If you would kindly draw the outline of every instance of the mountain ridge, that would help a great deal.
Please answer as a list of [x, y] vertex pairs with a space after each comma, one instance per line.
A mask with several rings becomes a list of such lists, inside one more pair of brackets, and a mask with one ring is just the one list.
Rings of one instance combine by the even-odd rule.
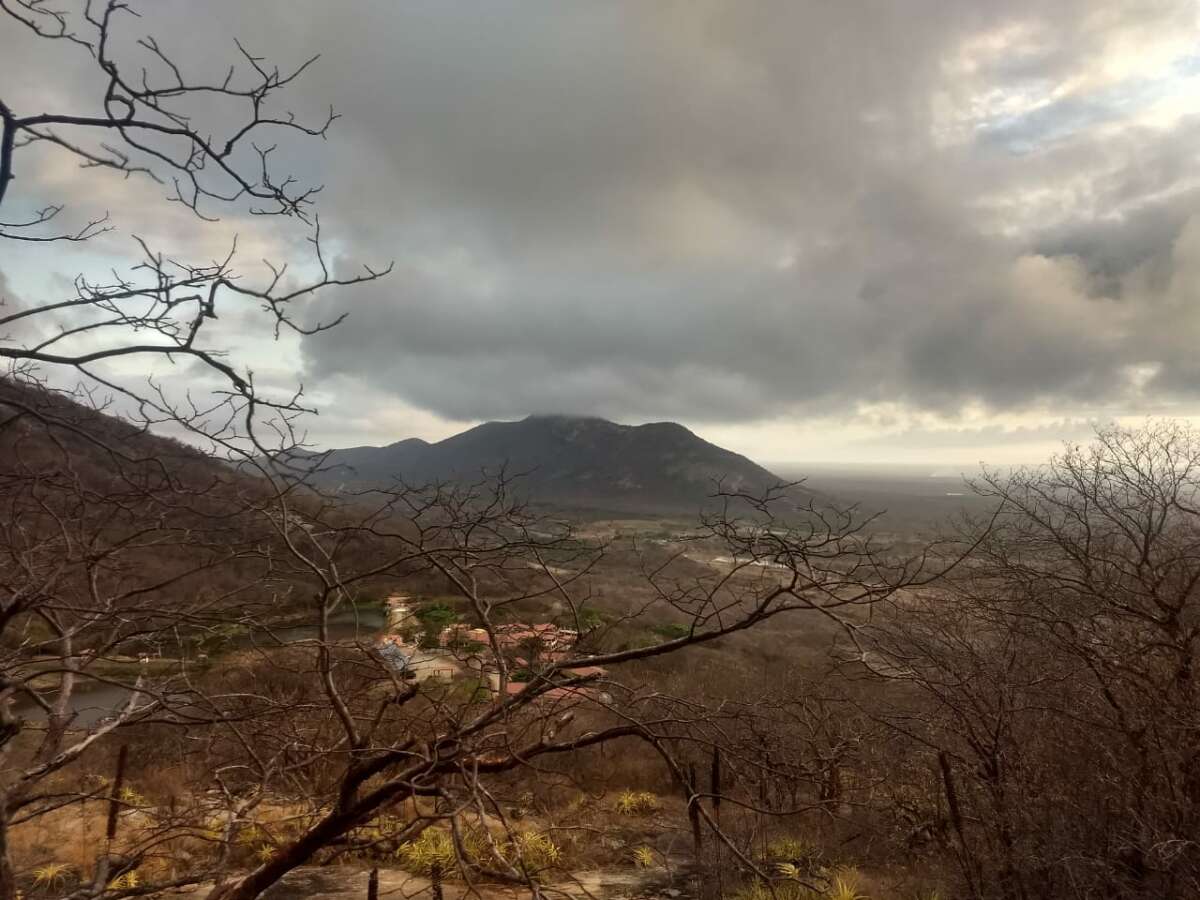
[[515, 421], [489, 421], [433, 443], [413, 437], [378, 447], [366, 446], [329, 450], [316, 479], [326, 484], [380, 485], [401, 480], [409, 484], [472, 481], [504, 471], [521, 476], [522, 489], [534, 501], [553, 506], [579, 506], [605, 509], [672, 512], [697, 510], [711, 500], [719, 485], [725, 490], [759, 494], [785, 483], [780, 477], [746, 457], [705, 440], [682, 425], [667, 421], [631, 425], [619, 424], [601, 417], [560, 414], [534, 414]]

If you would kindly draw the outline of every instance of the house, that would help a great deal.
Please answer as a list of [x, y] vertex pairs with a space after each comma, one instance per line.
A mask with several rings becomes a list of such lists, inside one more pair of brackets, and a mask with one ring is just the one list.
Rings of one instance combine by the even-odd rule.
[[462, 623], [456, 623], [443, 628], [439, 635], [438, 644], [442, 647], [453, 647], [474, 644], [485, 646], [490, 644], [488, 633], [485, 629], [473, 627]]
[[464, 623], [456, 623], [443, 629], [439, 635], [439, 646], [446, 647], [467, 644], [478, 644], [486, 647], [491, 646], [493, 636], [496, 645], [503, 652], [536, 649], [540, 655], [547, 653], [560, 653], [573, 646], [578, 637], [577, 631], [558, 627], [551, 623], [510, 623], [494, 626], [490, 637], [487, 629], [470, 626]]
[[[392, 632], [380, 637], [377, 645], [380, 658], [394, 671], [406, 679], [451, 678], [468, 673], [486, 677], [493, 699], [500, 694], [499, 662], [495, 657], [495, 650], [499, 651], [510, 673], [520, 676], [507, 682], [505, 694], [510, 696], [520, 693], [528, 684], [528, 670], [537, 671], [546, 665], [565, 661], [578, 638], [577, 631], [548, 623], [508, 623], [487, 629], [460, 623], [451, 624], [439, 631], [437, 648], [425, 649], [406, 641], [401, 625], [414, 620], [405, 594], [391, 594], [385, 601]], [[553, 678], [564, 681], [576, 678], [600, 678], [607, 674], [606, 669], [580, 662], [557, 671]], [[589, 686], [556, 687], [540, 695], [539, 702], [567, 697], [599, 699], [604, 697]]]
[[575, 666], [561, 670], [564, 673], [574, 677], [593, 677], [601, 678], [607, 675], [607, 669], [599, 666], [589, 665]]
[[450, 680], [461, 674], [462, 670], [455, 660], [445, 654], [424, 650], [412, 644], [406, 643], [401, 635], [384, 635], [377, 641], [377, 651], [388, 667], [403, 677], [422, 681], [434, 678], [444, 680]]
[[[588, 685], [564, 686], [547, 689], [537, 697], [535, 702], [541, 703], [567, 699], [586, 699], [606, 703], [611, 702], [611, 696]], [[572, 678], [599, 678], [607, 675], [607, 670], [598, 666], [582, 665], [558, 670], [552, 677], [559, 676], [564, 680]], [[487, 673], [487, 680], [490, 693], [494, 700], [500, 697], [500, 674], [494, 670]], [[517, 696], [529, 686], [529, 682], [510, 680], [505, 686], [505, 696]]]

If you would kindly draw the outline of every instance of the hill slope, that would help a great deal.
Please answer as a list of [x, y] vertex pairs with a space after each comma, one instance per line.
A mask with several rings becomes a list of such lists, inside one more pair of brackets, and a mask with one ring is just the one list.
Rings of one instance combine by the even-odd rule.
[[474, 480], [505, 467], [509, 473], [523, 473], [523, 491], [536, 501], [552, 505], [646, 512], [671, 511], [694, 512], [710, 498], [719, 482], [727, 489], [759, 494], [780, 483], [782, 479], [743, 456], [709, 443], [679, 424], [663, 422], [629, 427], [598, 418], [563, 416], [532, 416], [517, 422], [489, 422], [433, 444], [411, 439], [383, 447], [360, 447], [332, 451], [320, 480], [326, 483], [385, 484], [401, 478], [409, 484]]

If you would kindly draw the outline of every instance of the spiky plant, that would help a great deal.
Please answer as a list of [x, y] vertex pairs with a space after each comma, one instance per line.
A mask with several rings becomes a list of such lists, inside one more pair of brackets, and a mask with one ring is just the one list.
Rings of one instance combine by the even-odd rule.
[[644, 791], [631, 791], [627, 790], [618, 795], [613, 808], [622, 815], [643, 815], [659, 810], [659, 800], [655, 794]]
[[859, 889], [859, 879], [857, 873], [852, 870], [843, 870], [834, 874], [830, 887], [827, 894], [828, 900], [869, 900], [868, 896]]
[[772, 841], [767, 845], [766, 856], [771, 859], [794, 860], [807, 859], [821, 855], [820, 849], [812, 843], [802, 838], [793, 836], [783, 836]]
[[479, 863], [496, 860], [498, 851], [487, 830], [483, 825], [467, 825], [459, 830], [460, 852], [465, 859], [473, 863]]
[[267, 839], [267, 835], [259, 825], [252, 823], [240, 829], [237, 833], [236, 842], [241, 845], [246, 846], [253, 846], [262, 842]]
[[53, 889], [60, 888], [65, 885], [70, 869], [69, 864], [58, 862], [52, 862], [33, 869], [34, 886]]
[[135, 868], [123, 873], [109, 883], [109, 887], [115, 890], [132, 889], [141, 886], [142, 882], [141, 876]]
[[765, 859], [771, 862], [793, 864], [802, 875], [814, 875], [821, 871], [827, 863], [820, 847], [802, 838], [786, 836], [771, 842], [766, 848]]
[[522, 866], [527, 873], [537, 873], [558, 864], [561, 858], [561, 853], [558, 847], [548, 835], [535, 832], [520, 832], [513, 836], [511, 843], [513, 862]]
[[740, 889], [736, 894], [732, 895], [732, 900], [824, 900], [821, 896], [802, 884], [785, 881], [769, 885], [763, 882], [756, 882]]
[[776, 872], [782, 878], [794, 881], [799, 880], [802, 874], [799, 866], [794, 863], [788, 862], [784, 862], [776, 864]]
[[457, 863], [457, 859], [452, 838], [448, 832], [437, 828], [427, 828], [417, 839], [401, 844], [396, 853], [403, 866], [416, 874], [429, 875], [436, 871], [443, 874], [453, 871]]
[[128, 786], [121, 788], [119, 795], [120, 801], [127, 806], [132, 807], [143, 807], [148, 805], [148, 802], [144, 795], [133, 788]]

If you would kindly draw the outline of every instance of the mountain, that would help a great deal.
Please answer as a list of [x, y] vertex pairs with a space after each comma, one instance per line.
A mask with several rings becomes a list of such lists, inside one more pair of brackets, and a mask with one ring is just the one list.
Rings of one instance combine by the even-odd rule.
[[411, 438], [383, 447], [358, 447], [331, 451], [319, 479], [326, 484], [383, 485], [402, 478], [408, 484], [473, 481], [504, 466], [509, 473], [522, 473], [522, 492], [536, 502], [561, 507], [648, 512], [683, 511], [694, 512], [710, 501], [719, 480], [725, 489], [759, 494], [781, 483], [782, 479], [745, 457], [705, 441], [678, 423], [662, 422], [629, 427], [599, 418], [537, 415], [513, 422], [488, 422], [434, 444]]
[[150, 491], [155, 481], [162, 488], [209, 483], [229, 476], [229, 468], [180, 441], [153, 433], [107, 413], [104, 409], [82, 404], [64, 392], [53, 391], [33, 382], [0, 377], [0, 469], [6, 486], [17, 477], [57, 478], [68, 472], [89, 490], [135, 487], [127, 481], [137, 475], [139, 489]]

